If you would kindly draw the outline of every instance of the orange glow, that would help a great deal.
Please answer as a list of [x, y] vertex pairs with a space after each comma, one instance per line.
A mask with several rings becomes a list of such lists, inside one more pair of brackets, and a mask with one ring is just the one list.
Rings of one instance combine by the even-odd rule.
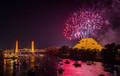
[[6, 59], [4, 59], [4, 65], [6, 65]]
[[18, 40], [16, 40], [16, 48], [15, 52], [18, 52]]
[[7, 55], [8, 54], [4, 53], [4, 57], [7, 57]]
[[4, 59], [4, 71], [6, 74], [6, 59]]
[[31, 62], [34, 62], [35, 60], [33, 56], [31, 58]]
[[118, 49], [118, 52], [120, 52], [120, 49]]
[[100, 51], [104, 48], [96, 42], [93, 38], [84, 38], [80, 40], [73, 48], [82, 49], [90, 49], [90, 50], [94, 49], [98, 49]]
[[34, 41], [32, 41], [32, 52], [34, 52]]

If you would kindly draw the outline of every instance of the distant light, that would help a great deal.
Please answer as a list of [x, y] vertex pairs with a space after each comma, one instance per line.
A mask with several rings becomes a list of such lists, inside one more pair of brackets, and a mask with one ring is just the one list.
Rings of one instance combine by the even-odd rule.
[[45, 56], [43, 55], [45, 54], [40, 54], [41, 57]]
[[21, 51], [19, 54], [21, 55]]

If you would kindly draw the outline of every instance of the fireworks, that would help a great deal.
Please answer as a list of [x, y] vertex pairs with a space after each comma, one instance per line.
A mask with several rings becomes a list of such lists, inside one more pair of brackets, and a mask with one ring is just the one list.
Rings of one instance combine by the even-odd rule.
[[94, 36], [97, 31], [100, 30], [103, 24], [103, 18], [97, 13], [95, 12], [97, 11], [89, 10], [80, 10], [74, 13], [73, 14], [73, 15], [66, 20], [66, 28], [64, 29], [64, 33], [63, 31], [65, 37], [69, 40], [75, 39], [78, 38], [87, 38], [91, 36]]

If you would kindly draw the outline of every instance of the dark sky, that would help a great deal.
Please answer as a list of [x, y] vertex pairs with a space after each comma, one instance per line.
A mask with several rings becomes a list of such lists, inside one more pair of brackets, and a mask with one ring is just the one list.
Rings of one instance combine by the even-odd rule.
[[[13, 1], [9, 0], [4, 0], [6, 1], [0, 2], [0, 40], [0, 48], [15, 48], [15, 41], [18, 40], [19, 42], [19, 47], [22, 48], [31, 48], [31, 41], [34, 40], [35, 42], [35, 48], [46, 48], [50, 46], [58, 46], [67, 45], [72, 46], [76, 44], [75, 40], [72, 41], [66, 40], [62, 33], [65, 26], [65, 21], [72, 12], [81, 6], [84, 2], [88, 4], [94, 2], [92, 3], [96, 3], [99, 0], [92, 0], [94, 1], [88, 0], [58, 0], [54, 1], [50, 0], [42, 0], [38, 2], [33, 0], [31, 2], [30, 0], [28, 1], [17, 0]], [[107, 4], [111, 4], [110, 0]]]
[[23, 1], [19, 0], [13, 1], [10, 0], [8, 1], [1, 2], [0, 23], [0, 48], [15, 48], [15, 40], [18, 40], [19, 42], [19, 47], [22, 48], [30, 48], [31, 46], [31, 41], [34, 40], [35, 42], [35, 48], [44, 48], [50, 46], [58, 46], [65, 45], [63, 44], [69, 45], [69, 41], [65, 39], [62, 33], [63, 32], [63, 28], [65, 27], [64, 23], [67, 15], [73, 8], [75, 8], [77, 2], [69, 1], [43, 1], [45, 0], [41, 1], [37, 2], [38, 1]]

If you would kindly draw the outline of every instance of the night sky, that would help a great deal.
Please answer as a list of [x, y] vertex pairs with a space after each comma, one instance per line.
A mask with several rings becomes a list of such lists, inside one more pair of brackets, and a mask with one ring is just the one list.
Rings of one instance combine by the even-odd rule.
[[[85, 4], [89, 6], [93, 4], [97, 4], [99, 2], [103, 2], [106, 7], [108, 8], [108, 7], [113, 5], [113, 1], [107, 0], [70, 0], [59, 0], [54, 1], [50, 0], [50, 1], [45, 0], [37, 2], [38, 1], [25, 1], [19, 0], [14, 1], [8, 0], [9, 1], [0, 2], [0, 10], [1, 8], [0, 17], [0, 48], [15, 48], [15, 41], [18, 40], [19, 42], [19, 48], [31, 48], [31, 41], [34, 40], [35, 42], [35, 48], [46, 48], [50, 46], [57, 46], [61, 47], [63, 45], [68, 45], [72, 47], [75, 45], [78, 40], [74, 40], [70, 41], [66, 39], [65, 38], [63, 35], [63, 30], [65, 27], [65, 22], [69, 15], [71, 15], [73, 12], [74, 11], [81, 7], [84, 3]], [[113, 16], [110, 18], [116, 18], [118, 21], [114, 22], [114, 20], [112, 20], [110, 24], [113, 24], [116, 23], [116, 26], [114, 27], [111, 25], [114, 30], [117, 28], [115, 27], [119, 27], [118, 23], [115, 22], [119, 22], [120, 18], [119, 15], [117, 16]], [[119, 13], [120, 11], [117, 11], [115, 14], [115, 15]], [[118, 1], [117, 3], [119, 3], [119, 0]], [[117, 8], [117, 10], [120, 9], [118, 8]], [[118, 7], [120, 6], [116, 6]]]

